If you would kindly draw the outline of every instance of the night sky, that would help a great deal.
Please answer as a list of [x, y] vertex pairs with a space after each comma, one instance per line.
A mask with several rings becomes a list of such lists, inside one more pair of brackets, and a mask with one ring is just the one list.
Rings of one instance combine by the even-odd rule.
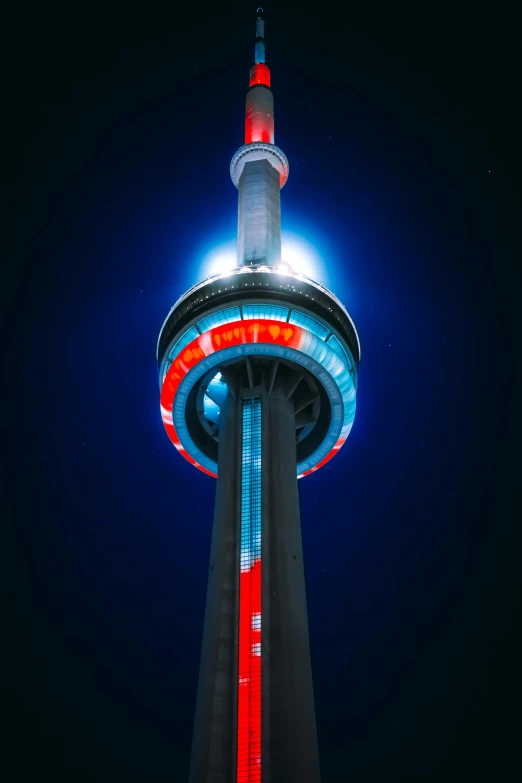
[[[479, 4], [345, 5], [280, 2], [265, 6], [267, 54], [275, 100], [276, 140], [290, 159], [290, 178], [282, 194], [282, 226], [314, 244], [328, 271], [328, 282], [353, 316], [362, 344], [356, 420], [346, 446], [327, 466], [299, 483], [312, 656], [323, 783], [390, 781], [511, 780], [515, 755], [516, 608], [520, 596], [514, 510], [520, 484], [516, 326], [519, 295], [514, 276], [517, 173], [520, 31], [505, 10]], [[5, 445], [2, 579], [7, 600], [3, 616], [4, 781], [183, 781], [187, 779], [202, 629], [215, 482], [180, 458], [162, 428], [155, 354], [158, 332], [172, 303], [197, 278], [204, 255], [236, 235], [237, 193], [228, 174], [229, 158], [242, 143], [244, 103], [253, 56], [255, 3], [225, 2], [217, 4], [140, 4], [26, 6], [3, 22], [10, 67], [3, 70], [4, 179], [2, 293], [4, 304], [2, 403]]]

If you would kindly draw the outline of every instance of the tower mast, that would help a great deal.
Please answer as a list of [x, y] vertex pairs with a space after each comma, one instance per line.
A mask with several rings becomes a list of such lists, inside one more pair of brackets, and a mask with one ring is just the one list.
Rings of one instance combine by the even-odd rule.
[[233, 156], [231, 164], [231, 177], [239, 192], [237, 257], [239, 266], [262, 263], [274, 266], [281, 258], [281, 226], [280, 191], [288, 177], [289, 168], [286, 156], [274, 143], [274, 99], [270, 88], [271, 78], [269, 67], [265, 62], [265, 50], [263, 9], [258, 7], [256, 21], [255, 62], [250, 71], [249, 88], [246, 98], [245, 127], [245, 144]]
[[217, 479], [208, 586], [190, 774], [191, 783], [319, 783], [320, 777], [311, 668], [297, 479], [318, 470], [341, 449], [353, 425], [360, 346], [355, 328], [343, 305], [322, 284], [281, 268], [280, 192], [288, 176], [288, 160], [274, 142], [274, 116], [269, 65], [265, 63], [264, 20], [261, 8], [257, 9], [255, 55], [246, 99], [245, 142], [231, 159], [230, 175], [238, 190], [238, 268], [206, 280], [188, 290], [172, 308], [160, 332], [158, 351], [162, 417], [167, 433], [178, 451], [192, 464]]

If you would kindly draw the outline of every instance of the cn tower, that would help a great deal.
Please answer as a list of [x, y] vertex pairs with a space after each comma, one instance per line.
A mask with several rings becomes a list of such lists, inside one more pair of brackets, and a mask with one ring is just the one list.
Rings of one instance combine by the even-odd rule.
[[287, 157], [274, 141], [274, 109], [270, 71], [265, 61], [263, 9], [257, 9], [255, 54], [246, 101], [245, 142], [231, 158], [230, 175], [239, 195], [236, 269], [201, 281], [181, 296], [169, 313], [160, 331], [157, 353], [162, 420], [169, 437], [183, 458], [217, 480], [205, 619], [189, 783], [319, 783], [320, 777], [309, 642], [297, 480], [318, 470], [341, 449], [354, 422], [360, 345], [354, 325], [342, 303], [326, 287], [296, 272], [281, 261], [280, 193], [290, 174]]

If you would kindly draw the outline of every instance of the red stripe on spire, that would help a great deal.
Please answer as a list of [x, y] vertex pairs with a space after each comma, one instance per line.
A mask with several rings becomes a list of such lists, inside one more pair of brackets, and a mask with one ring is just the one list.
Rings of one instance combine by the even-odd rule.
[[249, 86], [251, 87], [255, 85], [260, 84], [270, 88], [270, 69], [266, 64], [262, 63], [257, 63], [250, 69], [250, 79]]

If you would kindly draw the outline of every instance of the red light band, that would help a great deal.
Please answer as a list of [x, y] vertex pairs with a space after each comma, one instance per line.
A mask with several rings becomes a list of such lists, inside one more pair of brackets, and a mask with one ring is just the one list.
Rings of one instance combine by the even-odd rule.
[[[195, 461], [182, 445], [174, 427], [172, 411], [176, 393], [181, 382], [188, 372], [207, 356], [225, 348], [243, 344], [258, 343], [277, 344], [300, 350], [307, 333], [305, 329], [295, 325], [290, 325], [266, 319], [250, 322], [238, 321], [217, 327], [196, 338], [178, 355], [169, 368], [162, 387], [160, 399], [162, 418], [167, 434], [181, 455], [196, 467], [211, 476], [217, 477], [215, 473], [208, 470]], [[341, 436], [329, 454], [316, 466], [302, 474], [307, 476], [326, 463], [331, 457], [335, 455], [346, 439], [346, 436]]]
[[251, 87], [255, 85], [260, 84], [270, 88], [270, 72], [269, 68], [266, 64], [262, 63], [257, 63], [251, 68], [250, 75], [250, 79], [249, 86]]

